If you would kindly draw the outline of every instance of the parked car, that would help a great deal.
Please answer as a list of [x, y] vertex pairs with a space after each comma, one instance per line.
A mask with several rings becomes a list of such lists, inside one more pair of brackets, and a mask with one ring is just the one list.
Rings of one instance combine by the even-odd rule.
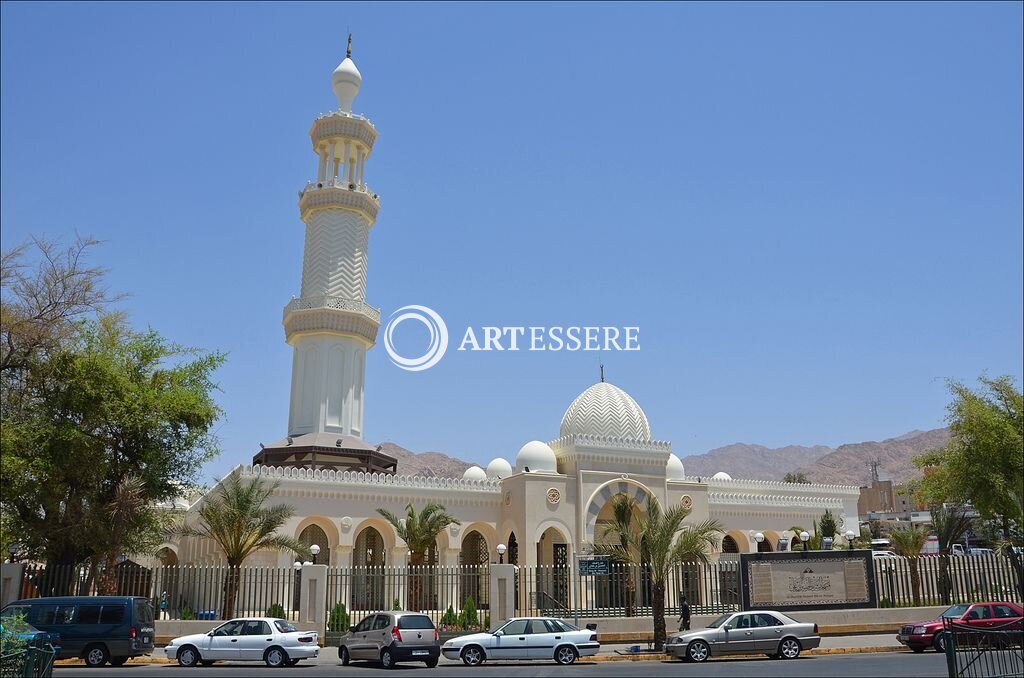
[[123, 665], [129, 658], [151, 654], [154, 648], [154, 615], [152, 606], [148, 598], [125, 596], [68, 596], [17, 600], [4, 607], [0, 615], [21, 613], [26, 621], [38, 630], [60, 634], [61, 648], [58, 658], [83, 658], [88, 666], [99, 667], [109, 663], [114, 666]]
[[481, 664], [486, 660], [553, 660], [560, 664], [573, 664], [577, 658], [596, 655], [600, 648], [596, 633], [590, 630], [581, 630], [563, 620], [547, 617], [521, 617], [508, 620], [491, 632], [477, 633], [458, 637], [444, 643], [441, 650], [445, 657], [451, 659], [461, 658], [464, 664], [474, 666]]
[[706, 628], [679, 634], [669, 638], [664, 649], [666, 653], [679, 659], [702, 662], [713, 656], [722, 656], [736, 654], [764, 654], [773, 658], [796, 659], [802, 651], [818, 647], [820, 643], [817, 624], [800, 622], [780, 612], [768, 610], [753, 610], [736, 613], [723, 614]]
[[439, 644], [439, 634], [430, 617], [422, 613], [399, 611], [372, 613], [349, 629], [348, 633], [341, 637], [338, 650], [341, 663], [346, 666], [353, 660], [379, 661], [385, 668], [393, 668], [397, 662], [422, 661], [431, 669], [437, 665], [440, 653]]
[[206, 633], [192, 634], [173, 639], [164, 649], [167, 658], [178, 662], [181, 666], [190, 667], [200, 664], [207, 667], [217, 661], [262, 661], [271, 667], [293, 666], [303, 659], [316, 658], [319, 652], [318, 633], [314, 631], [299, 631], [290, 621], [269, 617], [248, 617], [229, 620]]
[[906, 646], [917, 654], [932, 646], [937, 652], [945, 652], [945, 636], [942, 632], [944, 619], [954, 619], [967, 626], [985, 629], [1003, 629], [1009, 634], [1008, 638], [1020, 644], [1024, 630], [1024, 611], [1021, 606], [1011, 602], [987, 602], [972, 604], [957, 604], [946, 609], [938, 619], [902, 626], [897, 637], [898, 642]]

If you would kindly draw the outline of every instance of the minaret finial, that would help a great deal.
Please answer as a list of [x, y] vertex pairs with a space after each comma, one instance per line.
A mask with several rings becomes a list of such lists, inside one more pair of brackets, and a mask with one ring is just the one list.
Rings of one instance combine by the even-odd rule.
[[351, 31], [348, 35], [346, 58], [351, 58], [352, 52], [352, 36]]
[[603, 363], [599, 363], [600, 375], [600, 380], [602, 383], [605, 381], [604, 374], [604, 367]]

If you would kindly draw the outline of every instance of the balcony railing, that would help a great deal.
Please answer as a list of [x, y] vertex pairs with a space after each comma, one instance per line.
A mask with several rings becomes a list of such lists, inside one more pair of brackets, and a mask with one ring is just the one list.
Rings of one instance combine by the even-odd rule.
[[325, 308], [352, 312], [361, 314], [370, 318], [379, 324], [380, 320], [380, 309], [369, 305], [361, 301], [328, 295], [316, 295], [300, 298], [293, 298], [286, 306], [284, 311], [286, 315], [291, 312], [295, 311]]
[[298, 194], [300, 200], [308, 191], [314, 191], [332, 189], [339, 189], [352, 191], [362, 193], [370, 197], [373, 201], [379, 205], [380, 199], [378, 195], [366, 184], [351, 183], [341, 178], [333, 178], [322, 181], [309, 181]]

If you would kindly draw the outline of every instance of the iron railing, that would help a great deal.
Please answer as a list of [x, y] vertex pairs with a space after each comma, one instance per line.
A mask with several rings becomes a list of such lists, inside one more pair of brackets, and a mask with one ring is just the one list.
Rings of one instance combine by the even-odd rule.
[[978, 620], [967, 623], [945, 617], [943, 621], [948, 677], [953, 678], [999, 678], [1024, 675], [1024, 623], [1019, 619], [1003, 623], [996, 620]]
[[[917, 558], [919, 580], [918, 603], [923, 606], [944, 605], [992, 600], [1021, 602], [1020, 585], [1015, 568], [1007, 558], [993, 554], [948, 556], [924, 555]], [[876, 558], [874, 563], [875, 577], [880, 607], [913, 606], [915, 602], [911, 560], [901, 557]]]

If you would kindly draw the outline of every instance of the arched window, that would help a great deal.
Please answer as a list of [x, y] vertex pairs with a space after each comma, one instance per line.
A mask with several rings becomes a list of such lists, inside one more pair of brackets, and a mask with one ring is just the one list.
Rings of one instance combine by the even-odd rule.
[[518, 543], [514, 532], [511, 532], [507, 544], [508, 552], [507, 556], [508, 558], [508, 563], [514, 565], [518, 565]]
[[318, 555], [312, 556], [312, 562], [315, 564], [330, 565], [331, 551], [328, 539], [324, 530], [319, 525], [311, 524], [302, 530], [297, 540], [308, 548], [314, 544], [320, 546], [320, 551]]
[[757, 544], [757, 548], [758, 552], [772, 552], [773, 548], [771, 542], [767, 537]]
[[363, 613], [385, 609], [385, 580], [383, 570], [385, 563], [385, 552], [383, 538], [375, 528], [367, 527], [358, 534], [353, 553], [352, 594], [350, 609], [354, 613]]
[[732, 536], [726, 535], [722, 540], [722, 546], [721, 548], [723, 553], [739, 553], [739, 548], [735, 540]]
[[461, 570], [460, 581], [460, 603], [464, 604], [471, 596], [477, 609], [488, 609], [487, 590], [487, 565], [489, 561], [489, 551], [486, 539], [477, 531], [473, 530], [468, 533], [463, 540], [459, 556]]

